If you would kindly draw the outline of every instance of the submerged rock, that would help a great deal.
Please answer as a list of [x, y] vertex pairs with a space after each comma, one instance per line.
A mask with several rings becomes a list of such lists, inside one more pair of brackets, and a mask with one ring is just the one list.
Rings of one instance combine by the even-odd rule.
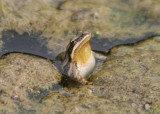
[[36, 56], [18, 53], [12, 53], [2, 57], [0, 60], [0, 112], [16, 113], [21, 111], [30, 110], [34, 107], [36, 103], [34, 101], [40, 100], [42, 98], [48, 94], [51, 90], [53, 85], [54, 85], [59, 83], [61, 79], [61, 75], [58, 73], [56, 69], [49, 60], [41, 58]]

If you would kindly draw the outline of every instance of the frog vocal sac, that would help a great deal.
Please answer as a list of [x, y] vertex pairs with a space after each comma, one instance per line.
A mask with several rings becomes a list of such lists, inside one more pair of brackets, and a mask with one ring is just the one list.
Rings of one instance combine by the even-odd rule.
[[88, 83], [86, 79], [85, 81], [85, 77], [91, 73], [94, 68], [95, 64], [95, 59], [90, 46], [89, 41], [91, 37], [91, 33], [85, 32], [80, 32], [82, 33], [78, 33], [77, 36], [72, 39], [69, 43], [66, 50], [63, 62], [62, 63], [62, 67], [63, 73], [72, 79], [83, 84], [87, 84]]

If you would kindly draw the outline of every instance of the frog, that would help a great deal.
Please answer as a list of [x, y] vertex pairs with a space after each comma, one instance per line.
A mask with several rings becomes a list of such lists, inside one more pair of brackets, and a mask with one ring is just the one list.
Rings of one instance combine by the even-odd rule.
[[63, 61], [62, 59], [62, 64], [61, 66], [63, 74], [64, 74], [70, 78], [71, 79], [84, 85], [87, 84], [91, 84], [91, 82], [89, 82], [85, 79], [93, 70], [95, 66], [96, 61], [95, 60], [94, 54], [91, 49], [91, 47], [89, 41], [91, 38], [91, 33], [90, 33], [86, 31], [84, 32], [78, 32], [78, 34], [71, 40], [70, 41], [67, 47], [65, 53]]

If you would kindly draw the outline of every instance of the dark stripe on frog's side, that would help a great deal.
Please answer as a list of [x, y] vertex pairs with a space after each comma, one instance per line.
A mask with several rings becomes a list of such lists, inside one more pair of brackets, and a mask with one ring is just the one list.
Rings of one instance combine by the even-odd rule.
[[70, 68], [70, 63], [68, 61], [66, 65], [65, 64], [63, 70], [64, 68], [64, 74], [68, 74], [68, 72]]

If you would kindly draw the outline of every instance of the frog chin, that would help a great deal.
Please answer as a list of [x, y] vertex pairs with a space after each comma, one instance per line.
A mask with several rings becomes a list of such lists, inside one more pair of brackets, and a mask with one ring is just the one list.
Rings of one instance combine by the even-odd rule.
[[91, 53], [90, 59], [87, 65], [83, 66], [82, 66], [79, 64], [77, 64], [78, 68], [78, 72], [81, 77], [85, 77], [89, 75], [93, 70], [95, 65], [95, 59], [92, 52]]

